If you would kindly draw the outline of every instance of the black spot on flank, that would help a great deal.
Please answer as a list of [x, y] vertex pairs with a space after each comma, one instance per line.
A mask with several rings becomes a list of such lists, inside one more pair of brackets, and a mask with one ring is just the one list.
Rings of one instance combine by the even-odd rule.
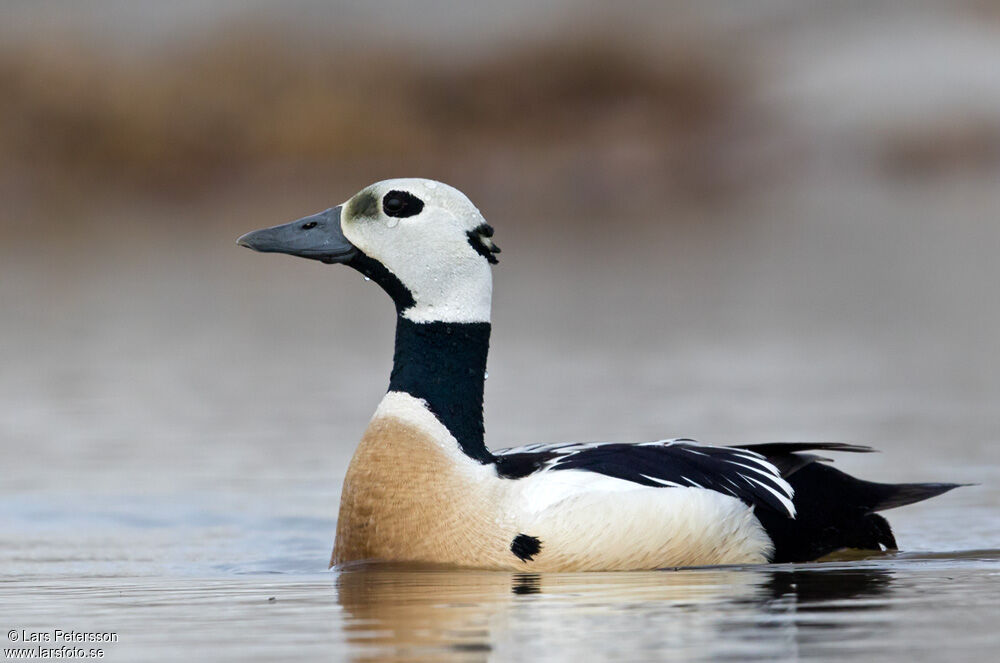
[[484, 223], [474, 229], [468, 232], [467, 235], [469, 243], [476, 252], [486, 258], [489, 263], [493, 264], [497, 264], [499, 259], [494, 255], [501, 252], [500, 247], [496, 246], [490, 239], [494, 234], [494, 229], [488, 224]]
[[382, 204], [383, 210], [388, 216], [400, 218], [410, 217], [420, 213], [424, 206], [423, 201], [409, 193], [404, 191], [393, 190], [384, 196]]
[[524, 562], [530, 561], [539, 553], [542, 547], [541, 542], [538, 538], [521, 533], [517, 535], [513, 540], [510, 547], [513, 554]]

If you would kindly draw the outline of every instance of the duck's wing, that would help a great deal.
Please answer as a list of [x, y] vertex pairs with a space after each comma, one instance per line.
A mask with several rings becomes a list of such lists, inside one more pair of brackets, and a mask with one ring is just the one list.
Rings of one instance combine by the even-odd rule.
[[707, 489], [733, 496], [748, 504], [765, 506], [794, 519], [793, 489], [782, 477], [779, 468], [759, 453], [745, 448], [708, 446], [686, 439], [676, 439], [637, 444], [607, 443], [532, 445], [502, 450], [495, 453], [497, 472], [500, 476], [515, 479], [543, 473], [573, 470], [591, 472], [649, 487], [687, 487]]
[[832, 442], [801, 443], [796, 442], [777, 442], [733, 445], [737, 448], [745, 449], [759, 454], [764, 457], [778, 469], [782, 478], [788, 479], [791, 475], [806, 466], [816, 462], [832, 462], [832, 459], [804, 452], [811, 451], [824, 451], [862, 453], [873, 453], [877, 451], [869, 446], [846, 443]]

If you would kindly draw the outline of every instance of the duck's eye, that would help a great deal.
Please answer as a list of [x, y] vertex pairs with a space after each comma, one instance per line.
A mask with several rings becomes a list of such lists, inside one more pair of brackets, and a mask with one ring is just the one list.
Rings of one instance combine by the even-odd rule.
[[301, 226], [302, 229], [306, 229], [306, 230], [314, 228], [318, 225], [316, 221], [311, 221], [307, 223], [306, 223]]
[[424, 203], [420, 199], [405, 191], [390, 191], [383, 199], [383, 209], [386, 215], [401, 218], [413, 216], [419, 213], [423, 209]]

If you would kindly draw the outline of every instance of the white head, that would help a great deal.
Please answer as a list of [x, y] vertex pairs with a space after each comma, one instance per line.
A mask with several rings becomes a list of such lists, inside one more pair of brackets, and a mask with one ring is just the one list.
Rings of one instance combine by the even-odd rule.
[[362, 190], [342, 206], [341, 220], [344, 236], [364, 254], [380, 263], [400, 281], [413, 297], [414, 304], [402, 312], [405, 317], [413, 321], [477, 322], [489, 320], [492, 290], [490, 262], [487, 256], [492, 256], [491, 230], [480, 212], [463, 193], [448, 185], [424, 179], [394, 179], [376, 183]]
[[394, 298], [401, 315], [415, 322], [489, 322], [492, 291], [491, 266], [499, 249], [491, 242], [492, 230], [476, 207], [457, 189], [442, 183], [424, 179], [393, 179], [375, 183], [363, 189], [339, 207], [287, 224], [250, 233], [240, 238], [239, 244], [261, 251], [281, 252], [331, 262], [347, 263], [379, 282]]

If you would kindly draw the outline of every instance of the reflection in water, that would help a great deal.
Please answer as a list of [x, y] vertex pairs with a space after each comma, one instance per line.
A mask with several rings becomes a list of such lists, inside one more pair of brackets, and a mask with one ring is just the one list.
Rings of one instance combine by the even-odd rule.
[[[628, 653], [628, 658], [659, 660], [667, 651], [682, 660], [717, 658], [766, 660], [799, 656], [803, 647], [822, 646], [833, 639], [873, 637], [882, 626], [893, 574], [885, 568], [846, 564], [819, 564], [794, 567], [760, 567], [697, 569], [641, 573], [523, 574], [407, 568], [389, 565], [365, 565], [342, 571], [337, 580], [338, 600], [344, 610], [345, 637], [359, 649], [359, 660], [450, 660], [471, 661], [527, 657], [560, 660], [572, 652], [587, 652], [603, 658]], [[827, 632], [836, 625], [837, 634]]]
[[[768, 594], [775, 600], [790, 598], [798, 605], [812, 609], [823, 609], [823, 604], [852, 599], [873, 599], [887, 593], [891, 579], [891, 574], [883, 568], [856, 568], [788, 570], [778, 570], [771, 572], [766, 587]], [[868, 608], [881, 606], [882, 603], [873, 602], [855, 606]]]
[[541, 592], [541, 576], [538, 574], [518, 574], [513, 577], [512, 593], [522, 595], [529, 594], [537, 594]]
[[780, 642], [784, 651], [793, 652], [796, 658], [806, 655], [813, 657], [845, 642], [869, 642], [884, 638], [889, 621], [890, 588], [893, 578], [892, 572], [883, 568], [859, 566], [835, 566], [831, 564], [814, 564], [799, 568], [770, 570], [762, 573], [761, 592], [748, 619], [737, 619], [725, 626], [746, 645], [752, 646], [764, 640], [773, 647]]

